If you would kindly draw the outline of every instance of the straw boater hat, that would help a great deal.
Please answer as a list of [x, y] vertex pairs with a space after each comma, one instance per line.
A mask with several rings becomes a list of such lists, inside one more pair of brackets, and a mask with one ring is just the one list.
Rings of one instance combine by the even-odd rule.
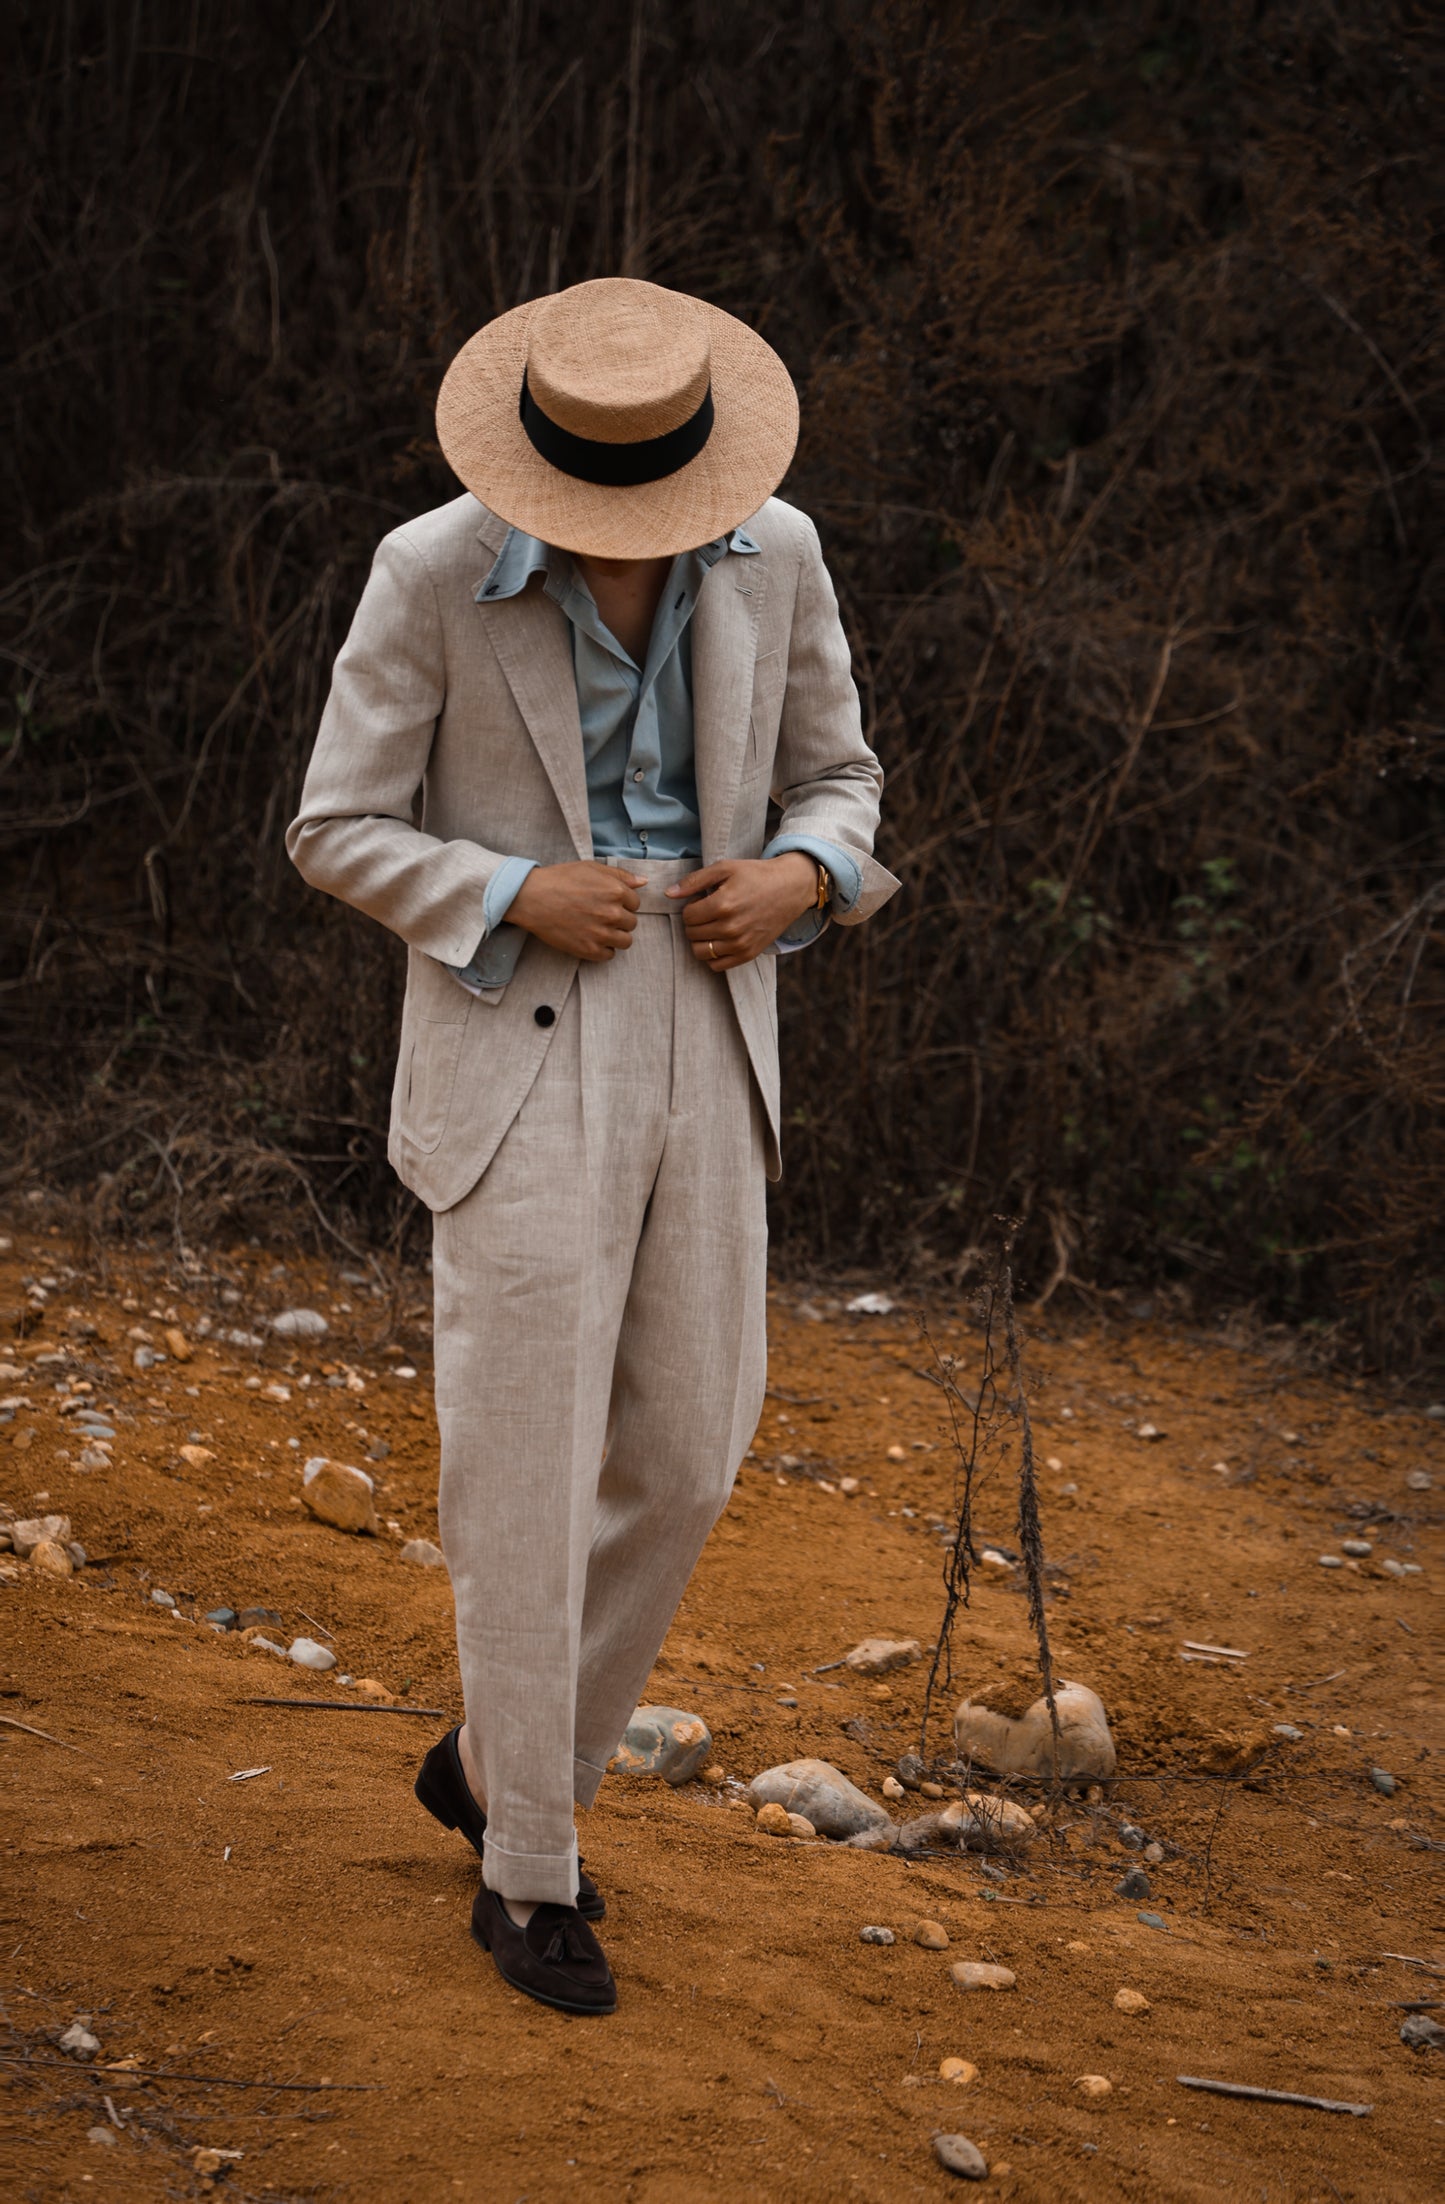
[[695, 548], [724, 535], [759, 510], [786, 472], [798, 435], [798, 401], [789, 374], [774, 350], [743, 322], [704, 301], [633, 278], [587, 281], [503, 313], [472, 337], [452, 361], [440, 391], [436, 423], [443, 452], [462, 483], [503, 519], [553, 546], [601, 558], [649, 558]]

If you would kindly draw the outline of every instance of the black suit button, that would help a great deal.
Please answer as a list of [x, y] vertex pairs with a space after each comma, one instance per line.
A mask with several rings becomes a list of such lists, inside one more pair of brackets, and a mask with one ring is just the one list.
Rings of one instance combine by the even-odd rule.
[[534, 1020], [539, 1027], [546, 1028], [551, 1027], [556, 1021], [556, 1012], [552, 1006], [544, 1004], [537, 1007], [534, 1012]]

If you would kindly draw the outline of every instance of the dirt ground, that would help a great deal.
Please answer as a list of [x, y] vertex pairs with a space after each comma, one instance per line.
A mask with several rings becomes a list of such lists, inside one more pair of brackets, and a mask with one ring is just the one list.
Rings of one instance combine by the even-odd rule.
[[[67, 1579], [0, 1557], [6, 2116], [0, 2190], [20, 2200], [181, 2198], [391, 2200], [911, 2200], [953, 2191], [931, 2148], [938, 2131], [971, 2136], [1000, 2195], [1020, 2199], [1412, 2200], [1442, 2193], [1445, 2053], [1408, 2050], [1398, 2032], [1411, 2003], [1443, 1999], [1440, 1669], [1430, 1644], [1445, 1476], [1445, 1426], [1421, 1398], [1309, 1376], [1289, 1344], [1048, 1312], [1028, 1338], [1058, 1669], [1104, 1696], [1120, 1752], [1113, 1785], [1056, 1803], [1020, 1864], [945, 1855], [918, 1862], [759, 1833], [738, 1788], [770, 1763], [816, 1753], [873, 1792], [917, 1740], [923, 1668], [876, 1683], [823, 1667], [868, 1633], [936, 1638], [952, 1468], [938, 1392], [912, 1315], [851, 1316], [833, 1294], [774, 1291], [768, 1413], [657, 1667], [651, 1697], [705, 1717], [724, 1785], [610, 1777], [582, 1832], [587, 1863], [606, 1891], [620, 2011], [604, 2022], [556, 2017], [506, 1990], [467, 1934], [477, 1863], [412, 1800], [415, 1763], [460, 1710], [445, 1575], [400, 1560], [402, 1538], [436, 1536], [427, 1280], [371, 1288], [360, 1271], [244, 1248], [200, 1258], [84, 1251], [25, 1211], [0, 1241], [0, 1497], [16, 1515], [65, 1513], [88, 1560]], [[963, 1687], [1031, 1673], [1030, 1635], [1015, 1570], [980, 1583], [957, 1631], [956, 1686], [930, 1736], [940, 1753]], [[298, 1501], [301, 1463], [317, 1452], [360, 1463], [376, 1475], [382, 1534], [350, 1537], [312, 1521]], [[275, 1609], [274, 1636], [334, 1640], [339, 1669], [315, 1676], [202, 1619], [217, 1606]], [[1198, 2095], [1184, 2073], [1368, 2104], [1361, 2118]], [[981, 1487], [980, 1532], [1013, 1544], [1010, 1469], [997, 1458]], [[364, 1678], [426, 1714], [265, 1706], [264, 1697], [354, 1700]], [[962, 1994], [948, 1971], [962, 1957], [1004, 1962], [1016, 1991]], [[1121, 1822], [1164, 1849], [1142, 1906], [1114, 1889], [1140, 1858]], [[936, 1341], [968, 1370], [978, 1342], [955, 1311], [930, 1311]], [[297, 1305], [328, 1317], [324, 1340], [281, 1340], [264, 1320]], [[78, 2015], [101, 2043], [88, 2065], [57, 2047]], [[919, 1949], [907, 1932], [920, 1915], [945, 1925], [948, 1950]], [[82, 1406], [110, 1411], [106, 1445], [77, 1435]], [[1184, 1658], [1185, 1641], [1240, 1648], [1246, 1658]], [[966, 2087], [937, 2078], [950, 2054], [978, 2066]], [[863, 1924], [892, 1926], [892, 1948], [861, 1944]], [[1121, 1987], [1149, 2000], [1137, 2017], [1114, 2008]], [[212, 2174], [198, 2149], [241, 2152]]]

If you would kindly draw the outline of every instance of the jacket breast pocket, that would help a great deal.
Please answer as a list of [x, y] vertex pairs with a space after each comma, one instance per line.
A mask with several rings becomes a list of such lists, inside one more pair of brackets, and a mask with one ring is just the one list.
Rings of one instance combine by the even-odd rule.
[[460, 1057], [468, 1021], [465, 1017], [460, 1021], [419, 1018], [415, 1020], [398, 1096], [400, 1128], [407, 1142], [422, 1153], [434, 1152], [444, 1136], [450, 1116]]

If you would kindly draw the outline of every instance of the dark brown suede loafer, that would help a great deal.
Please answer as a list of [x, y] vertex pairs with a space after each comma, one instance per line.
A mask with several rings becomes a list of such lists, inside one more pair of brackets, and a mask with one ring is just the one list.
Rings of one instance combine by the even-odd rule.
[[[447, 1828], [458, 1829], [481, 1856], [487, 1819], [473, 1798], [462, 1766], [458, 1747], [459, 1729], [455, 1728], [427, 1752], [415, 1783], [415, 1795], [425, 1808]], [[577, 1909], [587, 1920], [596, 1921], [605, 1917], [606, 1905], [602, 1895], [579, 1861]]]
[[592, 1929], [575, 1908], [548, 1902], [536, 1906], [525, 1928], [519, 1928], [507, 1912], [501, 1898], [482, 1885], [473, 1904], [471, 1933], [480, 1946], [490, 1952], [502, 1980], [535, 2000], [559, 2010], [579, 2015], [612, 2013], [616, 2007], [616, 1989], [609, 1965]]

